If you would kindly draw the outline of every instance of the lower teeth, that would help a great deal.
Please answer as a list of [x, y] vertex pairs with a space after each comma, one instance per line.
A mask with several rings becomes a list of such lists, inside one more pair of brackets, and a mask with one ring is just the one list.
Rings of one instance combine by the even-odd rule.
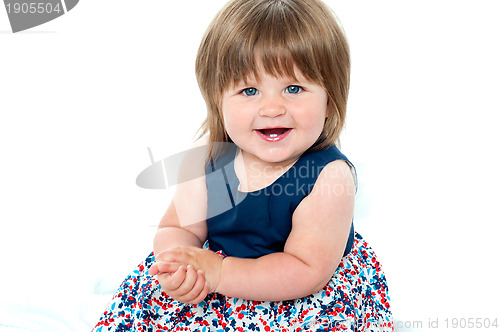
[[279, 135], [277, 134], [271, 134], [270, 137], [273, 138], [277, 137]]

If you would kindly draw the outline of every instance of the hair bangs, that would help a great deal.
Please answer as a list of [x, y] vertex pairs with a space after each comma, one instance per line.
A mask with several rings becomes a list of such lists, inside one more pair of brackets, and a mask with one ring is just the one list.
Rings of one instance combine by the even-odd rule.
[[246, 83], [247, 79], [251, 77], [259, 81], [259, 73], [263, 72], [276, 77], [290, 77], [297, 79], [295, 70], [299, 69], [306, 78], [323, 85], [322, 75], [317, 60], [312, 55], [318, 52], [314, 40], [315, 33], [305, 26], [299, 8], [295, 11], [291, 10], [289, 6], [284, 7], [282, 1], [262, 2], [259, 6], [266, 6], [265, 10], [253, 10], [254, 16], [245, 18], [254, 24], [241, 25], [235, 30], [241, 33], [233, 34], [232, 49], [227, 52], [222, 67], [228, 75], [222, 80], [225, 88], [242, 81]]

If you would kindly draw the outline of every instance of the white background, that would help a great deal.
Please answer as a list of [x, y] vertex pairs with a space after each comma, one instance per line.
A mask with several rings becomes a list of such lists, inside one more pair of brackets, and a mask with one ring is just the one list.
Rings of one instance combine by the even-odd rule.
[[[58, 330], [73, 330], [77, 320], [94, 324], [119, 282], [150, 252], [156, 225], [169, 202], [171, 191], [145, 190], [136, 186], [135, 177], [151, 163], [146, 147], [151, 147], [157, 160], [189, 147], [206, 112], [194, 77], [194, 58], [204, 30], [224, 1], [96, 1], [82, 0], [72, 11], [52, 22], [12, 35], [6, 13], [0, 6], [0, 295], [6, 305], [50, 317], [59, 315]], [[355, 226], [375, 249], [387, 274], [395, 319], [399, 325], [419, 330], [445, 330], [446, 318], [499, 318], [498, 256], [499, 186], [498, 132], [500, 57], [498, 42], [500, 22], [495, 1], [327, 1], [343, 23], [352, 50], [352, 78], [347, 123], [342, 139], [342, 150], [358, 168], [359, 186]], [[438, 319], [439, 329], [427, 328]]]

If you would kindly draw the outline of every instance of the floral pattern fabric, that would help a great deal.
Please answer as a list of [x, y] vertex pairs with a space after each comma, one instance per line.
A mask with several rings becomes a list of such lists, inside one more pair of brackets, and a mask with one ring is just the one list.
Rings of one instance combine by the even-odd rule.
[[184, 304], [172, 299], [162, 291], [157, 279], [149, 274], [148, 270], [154, 261], [153, 252], [122, 283], [95, 327], [93, 332], [116, 331], [142, 331], [146, 332], [161, 331], [281, 331], [393, 331], [393, 324], [389, 301], [387, 282], [378, 260], [373, 250], [357, 232], [353, 247], [350, 253], [344, 257], [327, 285], [320, 291], [309, 296], [289, 301], [254, 301], [228, 297], [217, 293], [209, 294], [204, 301], [196, 305]]

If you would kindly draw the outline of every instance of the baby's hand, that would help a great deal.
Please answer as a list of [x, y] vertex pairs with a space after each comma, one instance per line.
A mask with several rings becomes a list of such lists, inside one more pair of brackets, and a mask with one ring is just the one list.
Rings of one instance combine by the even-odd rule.
[[204, 276], [203, 271], [197, 271], [192, 265], [185, 266], [174, 263], [163, 261], [159, 261], [152, 265], [149, 271], [151, 275], [156, 275], [163, 291], [177, 301], [190, 304], [196, 304], [202, 302], [207, 295], [209, 288]]
[[201, 273], [209, 284], [209, 292], [215, 292], [220, 280], [221, 269], [223, 260], [222, 257], [212, 251], [194, 247], [179, 247], [175, 248], [169, 249], [160, 254], [160, 259], [157, 263], [157, 269], [162, 272], [173, 272], [177, 273], [176, 264], [183, 266], [191, 265], [197, 270], [199, 275]]

